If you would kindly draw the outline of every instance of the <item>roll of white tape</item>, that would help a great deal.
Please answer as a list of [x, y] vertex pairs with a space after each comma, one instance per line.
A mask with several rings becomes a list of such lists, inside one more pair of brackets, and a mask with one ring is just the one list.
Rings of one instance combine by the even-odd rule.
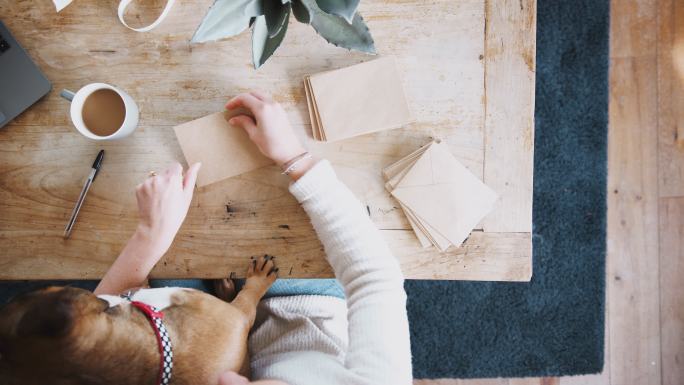
[[158, 26], [167, 16], [175, 2], [175, 0], [168, 0], [163, 10], [157, 19], [151, 24], [145, 27], [139, 28], [133, 28], [128, 25], [124, 19], [124, 14], [126, 9], [133, 0], [123, 0], [119, 3], [118, 10], [118, 17], [121, 23], [128, 28], [134, 31], [141, 32], [146, 32], [151, 30]]
[[[139, 28], [133, 28], [128, 25], [124, 19], [124, 14], [126, 9], [130, 4], [134, 0], [121, 0], [118, 7], [118, 17], [121, 23], [126, 27], [134, 31], [141, 32], [146, 32], [151, 30], [158, 26], [167, 16], [175, 2], [175, 0], [168, 0], [163, 10], [157, 19], [151, 24], [145, 27]], [[59, 12], [67, 6], [71, 4], [72, 0], [52, 0], [56, 8], [57, 12]]]

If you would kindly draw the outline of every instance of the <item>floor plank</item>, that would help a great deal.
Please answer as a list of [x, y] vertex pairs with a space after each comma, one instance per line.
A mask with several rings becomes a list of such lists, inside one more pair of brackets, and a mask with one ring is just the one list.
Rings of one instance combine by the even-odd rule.
[[681, 385], [684, 378], [684, 295], [684, 239], [684, 197], [676, 198], [660, 198], [660, 205], [660, 321], [661, 335], [662, 385]]
[[612, 4], [611, 43], [611, 57], [609, 123], [608, 225], [607, 278], [610, 319], [610, 375], [612, 384], [660, 384], [660, 354], [658, 258], [658, 194], [656, 54], [655, 45], [657, 23], [655, 0], [614, 0]]
[[659, 197], [684, 196], [684, 47], [684, 2], [676, 0], [658, 0], [658, 98], [659, 154]]

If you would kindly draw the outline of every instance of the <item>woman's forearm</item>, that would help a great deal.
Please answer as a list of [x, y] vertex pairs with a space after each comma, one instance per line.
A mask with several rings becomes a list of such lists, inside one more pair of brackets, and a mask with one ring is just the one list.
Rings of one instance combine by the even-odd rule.
[[344, 184], [337, 179], [328, 161], [320, 161], [289, 188], [310, 216], [315, 230], [324, 246], [327, 258], [333, 268], [336, 277], [344, 287], [347, 298], [349, 345], [345, 361], [347, 368], [371, 383], [410, 384], [412, 379], [408, 323], [406, 312], [406, 297], [403, 287], [403, 277], [398, 262], [391, 252], [380, 233], [368, 216], [367, 210]]
[[193, 165], [184, 173], [181, 164], [174, 163], [166, 170], [159, 173], [151, 173], [150, 177], [136, 187], [136, 193], [140, 222], [135, 232], [113, 264], [107, 272], [96, 289], [94, 294], [110, 294], [117, 295], [127, 289], [143, 286], [149, 273], [157, 262], [169, 248], [187, 213], [192, 197], [195, 183], [201, 164], [197, 163]]
[[95, 290], [95, 294], [108, 294], [117, 295], [127, 289], [137, 287], [144, 286], [147, 278], [155, 263], [165, 253], [167, 248], [152, 239], [145, 231], [138, 229], [130, 239], [120, 254], [105, 275]]

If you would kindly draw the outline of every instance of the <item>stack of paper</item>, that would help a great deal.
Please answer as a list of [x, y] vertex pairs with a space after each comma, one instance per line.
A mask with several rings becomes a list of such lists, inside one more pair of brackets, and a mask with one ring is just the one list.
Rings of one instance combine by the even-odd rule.
[[398, 128], [412, 121], [395, 59], [391, 57], [387, 57], [336, 70], [305, 77], [305, 89], [312, 127], [313, 137], [320, 141], [334, 141], [369, 133]]
[[423, 247], [434, 245], [443, 252], [452, 245], [460, 246], [470, 233], [492, 208], [497, 198], [496, 193], [483, 183], [460, 163], [450, 152], [445, 144], [435, 141], [425, 146], [383, 169], [383, 175], [386, 181], [386, 189], [396, 198]]
[[270, 159], [264, 156], [249, 138], [244, 129], [230, 125], [227, 120], [242, 111], [229, 112], [225, 111], [209, 115], [174, 127], [176, 135], [188, 165], [198, 162], [203, 162], [197, 178], [197, 186], [204, 186], [227, 178], [260, 168], [273, 163]]

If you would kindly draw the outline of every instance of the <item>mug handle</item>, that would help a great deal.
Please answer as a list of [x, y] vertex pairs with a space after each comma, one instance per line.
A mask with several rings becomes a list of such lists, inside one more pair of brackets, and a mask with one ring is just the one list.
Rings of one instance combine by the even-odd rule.
[[75, 95], [75, 93], [69, 90], [65, 89], [63, 89], [60, 94], [60, 96], [69, 101], [72, 102]]

